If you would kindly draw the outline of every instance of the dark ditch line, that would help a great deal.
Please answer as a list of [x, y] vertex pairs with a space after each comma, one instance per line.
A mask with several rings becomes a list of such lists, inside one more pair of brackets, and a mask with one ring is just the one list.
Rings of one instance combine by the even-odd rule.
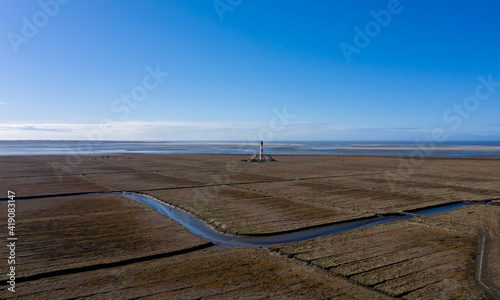
[[[379, 175], [385, 173], [379, 172], [373, 173], [356, 174], [346, 175], [337, 175], [317, 177], [305, 178], [281, 179], [262, 181], [251, 182], [225, 183], [204, 185], [190, 186], [173, 187], [167, 188], [147, 189], [142, 191], [151, 191], [169, 189], [196, 188], [208, 186], [207, 187], [230, 185], [248, 184], [259, 183], [269, 183], [287, 181], [294, 181], [316, 179], [323, 179], [345, 177], [351, 177], [371, 175]], [[174, 171], [193, 170], [191, 169], [183, 169], [165, 170], [156, 169], [152, 170], [127, 171], [107, 172], [91, 172], [81, 173], [77, 172], [73, 173], [68, 173], [64, 175], [51, 174], [43, 175], [28, 175], [22, 176], [0, 177], [4, 179], [27, 178], [50, 177], [78, 176], [95, 175], [109, 175], [124, 174], [147, 173], [159, 173], [160, 175], [164, 175], [163, 172], [170, 171]], [[185, 178], [177, 177], [180, 179], [184, 179]]]
[[[128, 259], [120, 261], [108, 263], [102, 263], [88, 266], [78, 267], [60, 270], [53, 271], [31, 275], [23, 277], [17, 277], [15, 282], [19, 283], [43, 279], [53, 277], [75, 274], [79, 273], [99, 270], [113, 268], [137, 263], [166, 258], [189, 253], [206, 249], [214, 246], [214, 244], [208, 241], [207, 243], [185, 249], [164, 253], [157, 254], [141, 257]], [[6, 281], [2, 281], [0, 285], [8, 285]]]
[[[74, 196], [95, 195], [99, 195], [113, 193], [113, 191], [98, 191], [94, 192], [85, 192], [65, 193], [57, 194], [43, 195], [39, 195], [22, 197], [16, 196], [15, 198], [16, 202], [18, 200], [24, 200], [43, 199], [48, 198], [65, 197]], [[7, 201], [10, 199], [6, 198], [0, 198], [0, 202], [3, 201]]]
[[[297, 178], [283, 179], [269, 180], [257, 181], [233, 182], [214, 184], [199, 185], [187, 186], [173, 187], [165, 188], [143, 189], [145, 190], [135, 191], [139, 193], [142, 192], [159, 191], [164, 190], [187, 189], [193, 188], [214, 187], [223, 186], [244, 185], [253, 184], [270, 183], [283, 182], [304, 181], [318, 179], [341, 178], [348, 177], [352, 177], [372, 175], [379, 175], [384, 173], [379, 172], [377, 173], [354, 174], [348, 175], [341, 175], [325, 176], [317, 177]], [[184, 179], [183, 177], [178, 179]]]
[[80, 175], [110, 175], [123, 174], [146, 173], [160, 173], [168, 171], [176, 171], [193, 170], [191, 169], [182, 169], [164, 170], [160, 170], [155, 169], [155, 170], [134, 171], [130, 171], [102, 172], [89, 172], [83, 173], [77, 172], [71, 173], [67, 173], [63, 175], [54, 174], [40, 175], [28, 175], [18, 176], [0, 177], [0, 178], [5, 179], [28, 178], [51, 177], [77, 176]]
[[133, 172], [113, 172], [93, 173], [81, 173], [77, 172], [73, 173], [67, 173], [63, 175], [54, 174], [40, 175], [29, 175], [19, 176], [3, 177], [0, 178], [4, 179], [8, 179], [27, 178], [31, 178], [50, 177], [59, 177], [72, 176], [76, 176], [88, 174], [97, 175], [101, 174], [105, 175], [112, 174], [133, 173], [138, 173], [140, 172], [136, 172], [132, 171]]
[[[399, 264], [405, 263], [414, 260], [422, 258], [423, 258], [430, 255], [428, 254], [425, 254], [413, 257], [381, 266], [365, 271], [360, 272], [347, 275], [346, 276], [350, 278], [354, 276], [358, 276], [359, 275], [364, 274], [383, 269], [383, 268], [395, 266]], [[379, 282], [373, 285], [374, 286], [382, 284], [387, 282], [393, 280], [400, 278], [401, 277], [396, 277], [388, 279]], [[456, 247], [449, 249], [450, 250], [454, 250], [459, 248], [460, 247]], [[334, 268], [336, 267], [332, 267], [330, 268]], [[421, 271], [416, 271], [419, 272]], [[410, 273], [413, 274], [415, 273]]]
[[[395, 280], [409, 278], [414, 275], [420, 273], [421, 273], [426, 271], [430, 269], [424, 269], [426, 270], [422, 270], [410, 273], [402, 276], [398, 276], [388, 279], [386, 279], [380, 282], [374, 284], [368, 285], [367, 286], [383, 293], [386, 293], [379, 287], [382, 285], [393, 280]], [[435, 284], [436, 283], [440, 280], [436, 280], [432, 282], [421, 287], [416, 288], [405, 291], [398, 294], [390, 294], [388, 293], [386, 294], [392, 297], [401, 298], [408, 295], [413, 292], [417, 291], [429, 285]]]
[[[267, 183], [284, 182], [303, 181], [317, 179], [326, 179], [331, 178], [346, 177], [361, 176], [382, 174], [384, 173], [369, 173], [365, 174], [342, 175], [330, 176], [317, 177], [305, 178], [300, 178], [288, 179], [274, 180], [262, 181], [242, 182], [231, 183], [211, 184], [201, 185], [185, 186], [173, 187], [161, 188], [147, 189], [136, 191], [127, 191], [130, 193], [135, 193], [140, 194], [145, 192], [166, 190], [189, 189], [211, 187], [225, 186], [254, 184]], [[101, 194], [119, 191], [121, 189], [117, 189], [114, 191], [106, 191], [86, 192], [66, 193], [46, 195], [39, 195], [23, 197], [16, 197], [15, 200], [21, 200], [40, 199], [54, 197], [58, 197], [75, 196], [95, 194]], [[73, 174], [77, 176], [81, 175], [85, 176], [91, 173], [81, 173], [77, 174]], [[0, 201], [5, 201], [10, 200], [7, 198], [0, 198]], [[95, 174], [101, 174], [100, 172]], [[57, 176], [56, 174], [51, 176]]]
[[400, 298], [404, 297], [412, 293], [426, 288], [433, 285], [434, 284], [438, 282], [439, 281], [435, 281], [435, 282], [430, 283], [416, 289], [403, 292], [395, 296], [395, 297]]
[[[340, 263], [326, 267], [327, 269], [336, 268], [348, 265], [355, 263], [361, 263], [371, 259], [374, 259], [389, 255], [393, 255], [406, 250], [404, 249], [400, 249], [398, 250], [391, 251], [384, 253], [380, 253], [375, 255], [360, 259], [354, 260], [348, 262]], [[341, 252], [337, 254], [328, 255], [323, 257], [312, 259], [309, 261], [314, 262], [318, 260], [332, 258], [337, 256], [337, 257], [345, 254], [346, 253], [351, 252], [349, 251], [344, 251], [346, 252]], [[377, 246], [373, 247], [366, 247], [359, 249], [353, 251], [363, 251], [368, 248], [374, 249], [379, 248], [381, 248], [381, 246]], [[359, 274], [370, 271], [369, 269], [368, 271], [364, 271], [359, 273], [349, 275], [349, 276], [353, 276]]]
[[354, 285], [371, 291], [385, 296], [394, 297], [385, 292], [366, 285], [364, 285], [354, 280], [339, 273], [337, 273], [331, 270], [326, 269], [314, 264], [310, 261], [306, 261], [280, 251], [278, 249], [274, 249], [270, 248], [269, 251], [285, 258], [286, 259], [290, 259], [302, 263], [319, 271], [324, 272], [328, 274], [344, 280]]
[[[381, 269], [386, 268], [384, 267], [389, 267], [402, 263], [413, 260], [415, 258], [411, 258], [403, 260], [397, 262], [389, 263], [391, 264], [384, 265], [377, 267], [375, 267], [366, 271], [357, 272], [357, 273], [348, 274], [344, 275], [345, 277], [350, 278], [358, 275], [367, 273]], [[346, 262], [348, 263], [345, 263], [335, 266], [328, 267], [327, 270], [332, 271], [336, 269], [337, 268], [344, 266], [348, 266], [350, 263], [351, 262]]]

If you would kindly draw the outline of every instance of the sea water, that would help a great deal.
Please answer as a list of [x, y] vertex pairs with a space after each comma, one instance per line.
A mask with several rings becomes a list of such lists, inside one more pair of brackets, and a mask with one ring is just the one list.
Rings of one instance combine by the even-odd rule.
[[[259, 153], [260, 142], [208, 141], [0, 141], [0, 155], [92, 155], [115, 154], [143, 153], [164, 154], [231, 154], [250, 155]], [[264, 141], [264, 153], [272, 155], [298, 154], [329, 155], [386, 155], [405, 156], [409, 155], [428, 156], [500, 156], [500, 142], [447, 142], [434, 145], [421, 145], [410, 142], [382, 142], [378, 141], [368, 142], [310, 141], [282, 141], [268, 142]]]

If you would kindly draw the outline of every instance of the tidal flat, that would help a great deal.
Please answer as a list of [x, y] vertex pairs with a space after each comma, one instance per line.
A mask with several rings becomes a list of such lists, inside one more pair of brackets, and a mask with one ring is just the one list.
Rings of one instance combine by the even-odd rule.
[[[276, 157], [276, 162], [254, 163], [240, 161], [247, 158], [241, 155], [122, 154], [83, 156], [0, 156], [0, 198], [6, 200], [10, 189], [16, 196], [16, 294], [8, 292], [4, 280], [1, 298], [25, 297], [34, 299], [49, 298], [180, 298], [184, 299], [285, 298], [323, 299], [334, 298], [382, 299], [394, 297], [409, 299], [495, 299], [500, 289], [500, 158], [437, 157], [415, 158], [384, 156], [285, 155]], [[221, 248], [192, 234], [179, 224], [143, 205], [113, 192], [123, 191], [146, 194], [191, 213], [220, 232], [232, 235], [266, 235], [387, 214], [406, 215], [407, 219], [294, 243], [274, 245], [270, 248]], [[466, 202], [471, 205], [427, 216], [413, 216], [410, 212], [423, 208]], [[8, 256], [6, 247], [1, 247], [0, 256]], [[7, 202], [0, 201], [1, 210], [7, 211]], [[5, 241], [8, 233], [5, 229], [0, 236]], [[1, 264], [7, 273], [7, 261]]]

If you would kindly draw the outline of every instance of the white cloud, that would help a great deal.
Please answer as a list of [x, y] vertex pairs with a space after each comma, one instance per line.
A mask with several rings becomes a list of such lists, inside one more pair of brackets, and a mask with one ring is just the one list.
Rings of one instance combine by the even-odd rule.
[[10, 103], [8, 102], [4, 102], [0, 101], [0, 105], [4, 105]]
[[63, 123], [0, 123], [0, 140], [18, 140], [33, 139], [42, 140], [46, 139], [57, 140], [245, 140], [252, 135], [257, 136], [259, 129], [266, 124], [243, 124], [216, 122], [140, 122], [129, 121], [125, 122], [110, 122], [106, 124], [85, 124]]
[[166, 121], [155, 122], [123, 121], [104, 124], [50, 123], [0, 123], [0, 140], [98, 140], [126, 140], [143, 141], [166, 140], [170, 141], [203, 140], [247, 141], [264, 140], [270, 141], [289, 140], [387, 140], [413, 140], [417, 138], [425, 138], [430, 135], [425, 129], [408, 127], [409, 128], [345, 128], [323, 123], [291, 123], [286, 125], [267, 122], [257, 123], [201, 122], [188, 122]]

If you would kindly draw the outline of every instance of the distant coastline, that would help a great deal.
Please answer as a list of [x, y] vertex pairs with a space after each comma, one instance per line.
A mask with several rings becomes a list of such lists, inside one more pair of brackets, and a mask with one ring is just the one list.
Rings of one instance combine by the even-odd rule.
[[[241, 141], [114, 141], [45, 141], [27, 140], [25, 141], [0, 141], [0, 155], [93, 155], [139, 153], [150, 154], [234, 154], [249, 155], [258, 153], [260, 144]], [[433, 145], [421, 145], [407, 141], [401, 142], [385, 141], [282, 141], [268, 142], [264, 141], [264, 153], [276, 155], [301, 155], [305, 154], [328, 155], [413, 155], [417, 152], [423, 152], [427, 156], [450, 156], [455, 157], [500, 156], [500, 142], [485, 141], [481, 142], [462, 141], [446, 142]]]

